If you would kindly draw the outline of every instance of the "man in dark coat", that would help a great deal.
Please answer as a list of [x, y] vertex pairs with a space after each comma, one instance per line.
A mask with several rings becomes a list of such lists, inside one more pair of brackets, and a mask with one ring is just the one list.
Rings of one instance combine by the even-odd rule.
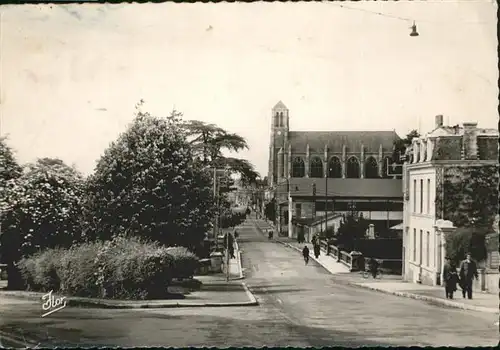
[[320, 245], [316, 240], [316, 243], [314, 245], [314, 253], [316, 260], [319, 257], [320, 253]]
[[453, 299], [453, 294], [457, 289], [458, 275], [457, 273], [455, 264], [451, 261], [449, 257], [446, 257], [446, 262], [443, 268], [443, 275], [446, 298]]
[[471, 254], [467, 252], [466, 259], [460, 264], [460, 272], [459, 274], [463, 297], [467, 294], [468, 299], [472, 299], [472, 286], [474, 277], [478, 280], [477, 264], [471, 259]]

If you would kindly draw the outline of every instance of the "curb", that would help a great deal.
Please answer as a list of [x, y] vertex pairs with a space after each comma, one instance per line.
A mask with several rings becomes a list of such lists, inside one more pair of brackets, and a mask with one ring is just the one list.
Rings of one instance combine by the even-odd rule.
[[[214, 303], [187, 303], [179, 302], [153, 303], [149, 302], [141, 303], [140, 302], [132, 303], [109, 302], [101, 299], [97, 299], [74, 297], [66, 298], [67, 306], [86, 307], [108, 309], [135, 309], [158, 308], [204, 307], [226, 307], [249, 306], [259, 305], [252, 293], [248, 289], [245, 283], [241, 283], [249, 300], [250, 301], [244, 302]], [[44, 293], [10, 291], [6, 292], [0, 292], [0, 297], [4, 296], [6, 297], [26, 299], [36, 301], [40, 301], [41, 297]]]
[[412, 299], [426, 301], [438, 305], [465, 310], [476, 311], [480, 312], [497, 314], [499, 313], [499, 309], [470, 305], [443, 299], [406, 292], [396, 291], [388, 291], [383, 289], [370, 286], [363, 285], [350, 282], [347, 282], [347, 284], [353, 286], [375, 291], [380, 292], [385, 294], [389, 294]]
[[[438, 305], [445, 306], [452, 308], [488, 313], [492, 313], [496, 314], [499, 313], [499, 309], [477, 306], [460, 303], [442, 299], [434, 297], [426, 296], [407, 292], [395, 291], [390, 291], [379, 288], [374, 287], [347, 281], [342, 281], [344, 284], [355, 287], [362, 288], [387, 294], [394, 295], [402, 297], [425, 301]], [[299, 249], [285, 242], [276, 241], [290, 248], [300, 251]], [[331, 273], [321, 262], [317, 260], [312, 256], [310, 256], [312, 259], [324, 268]], [[332, 273], [333, 276], [337, 275]]]

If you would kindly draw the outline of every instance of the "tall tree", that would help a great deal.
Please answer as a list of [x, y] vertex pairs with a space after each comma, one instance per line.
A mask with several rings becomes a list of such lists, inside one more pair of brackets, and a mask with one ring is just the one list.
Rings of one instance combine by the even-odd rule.
[[136, 117], [130, 126], [116, 141], [112, 143], [98, 162], [95, 173], [89, 177], [87, 185], [87, 198], [85, 202], [85, 218], [92, 229], [88, 232], [89, 239], [107, 239], [124, 232], [133, 235], [140, 235], [169, 246], [178, 245], [197, 250], [202, 243], [214, 212], [211, 174], [198, 162], [194, 161], [193, 153], [182, 124], [181, 114], [174, 111], [168, 118], [159, 118], [143, 112], [138, 108]]
[[223, 156], [223, 151], [237, 152], [249, 148], [245, 139], [239, 135], [228, 132], [222, 128], [214, 124], [209, 124], [201, 121], [193, 120], [184, 123], [183, 126], [185, 128], [187, 136], [193, 149], [193, 156], [200, 160], [204, 166], [209, 166], [222, 168], [228, 167], [233, 173], [237, 173], [241, 175], [241, 179], [244, 184], [255, 182], [258, 175], [251, 163], [244, 159]]
[[413, 138], [417, 138], [421, 136], [420, 135], [419, 132], [415, 129], [409, 132], [404, 138], [394, 141], [394, 148], [392, 157], [393, 162], [400, 163], [400, 155], [404, 155], [406, 150], [412, 143]]

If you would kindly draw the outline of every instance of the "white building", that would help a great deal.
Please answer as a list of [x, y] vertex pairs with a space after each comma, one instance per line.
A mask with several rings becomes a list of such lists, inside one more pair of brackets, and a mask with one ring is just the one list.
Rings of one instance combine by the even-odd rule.
[[[459, 179], [465, 168], [498, 166], [498, 131], [494, 129], [485, 129], [477, 128], [477, 123], [464, 123], [462, 127], [458, 126], [443, 126], [443, 116], [436, 116], [436, 127], [433, 131], [422, 137], [414, 139], [412, 145], [407, 152], [407, 161], [403, 167], [404, 210], [403, 221], [404, 232], [403, 237], [403, 276], [405, 280], [431, 285], [441, 284], [441, 276], [444, 259], [443, 234], [440, 229], [436, 228], [436, 224], [452, 224], [442, 221], [451, 219], [455, 213], [448, 212], [443, 204], [445, 200], [443, 187], [447, 180], [452, 177]], [[491, 190], [499, 192], [496, 183]]]

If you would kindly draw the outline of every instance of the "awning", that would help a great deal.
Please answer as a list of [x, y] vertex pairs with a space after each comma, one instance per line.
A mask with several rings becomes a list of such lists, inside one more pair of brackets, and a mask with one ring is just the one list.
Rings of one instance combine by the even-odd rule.
[[389, 229], [393, 230], [403, 230], [403, 223], [401, 223], [399, 224], [394, 226]]

